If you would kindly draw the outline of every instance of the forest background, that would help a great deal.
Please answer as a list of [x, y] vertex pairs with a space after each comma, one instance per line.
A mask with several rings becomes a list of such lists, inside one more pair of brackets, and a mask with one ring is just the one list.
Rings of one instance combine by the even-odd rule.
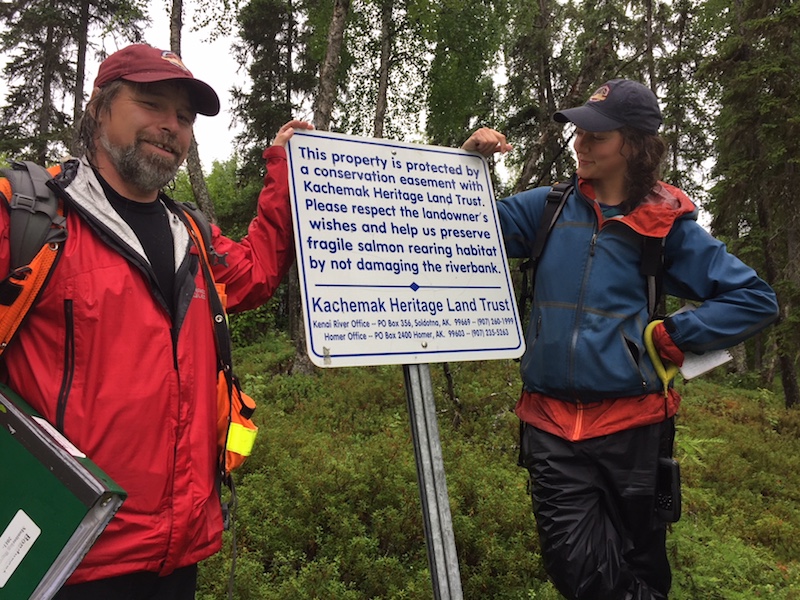
[[[193, 200], [233, 238], [245, 234], [264, 171], [260, 153], [279, 126], [294, 116], [309, 118], [318, 129], [456, 147], [479, 125], [504, 130], [515, 149], [493, 173], [497, 197], [566, 178], [574, 169], [570, 129], [551, 122], [556, 108], [579, 105], [602, 82], [615, 77], [637, 78], [660, 97], [665, 120], [662, 134], [670, 147], [662, 178], [686, 190], [709, 217], [709, 229], [777, 289], [781, 309], [778, 324], [734, 351], [735, 359], [720, 389], [698, 385], [687, 391], [686, 411], [699, 418], [678, 452], [690, 459], [688, 484], [697, 483], [702, 491], [688, 494], [691, 532], [677, 532], [675, 546], [690, 554], [711, 545], [725, 558], [680, 573], [677, 598], [798, 598], [798, 462], [800, 244], [796, 195], [800, 152], [800, 3], [793, 0], [641, 0], [266, 0], [197, 2], [187, 25], [181, 0], [163, 3], [170, 16], [170, 48], [179, 53], [185, 26], [228, 37], [243, 80], [230, 91], [238, 132], [228, 160], [216, 161], [205, 174], [195, 144], [173, 191], [177, 199]], [[409, 441], [398, 432], [397, 381], [390, 368], [357, 369], [350, 373], [318, 372], [306, 358], [294, 271], [267, 307], [231, 319], [252, 392], [265, 403], [266, 455], [249, 463], [243, 480], [244, 540], [245, 577], [236, 585], [241, 598], [426, 598], [424, 551], [420, 552], [419, 510], [415, 511]], [[457, 542], [469, 598], [555, 598], [542, 573], [529, 515], [519, 477], [513, 466], [514, 438], [508, 420], [516, 394], [513, 363], [443, 366], [441, 389], [448, 399], [445, 451], [451, 477]], [[85, 67], [111, 49], [141, 40], [152, 4], [141, 0], [13, 0], [0, 3], [0, 50], [9, 58], [4, 69], [5, 103], [0, 109], [0, 155], [49, 163], [76, 149], [73, 135], [95, 75]], [[700, 457], [720, 440], [702, 416], [753, 424], [763, 438], [751, 447], [724, 445], [724, 455], [742, 456], [742, 464], [709, 467]], [[463, 518], [507, 512], [514, 513], [502, 526]], [[733, 498], [717, 478], [750, 491]], [[206, 571], [219, 575], [226, 559], [222, 554]], [[308, 592], [323, 581], [332, 588], [320, 597]], [[735, 534], [745, 541], [746, 551], [726, 537]], [[693, 483], [691, 463], [705, 466]], [[390, 465], [375, 462], [389, 453]]]
[[[735, 353], [738, 372], [756, 372], [765, 386], [777, 380], [787, 408], [800, 404], [797, 363], [800, 352], [800, 237], [797, 233], [800, 204], [795, 200], [800, 156], [800, 60], [800, 3], [793, 0], [639, 0], [249, 0], [199, 0], [191, 6], [192, 21], [185, 26], [183, 0], [174, 0], [161, 6], [170, 16], [170, 47], [179, 53], [185, 27], [231, 38], [231, 53], [240, 68], [241, 83], [229, 89], [237, 135], [228, 160], [216, 162], [206, 175], [194, 143], [185, 169], [195, 201], [231, 235], [242, 234], [252, 214], [263, 168], [260, 153], [280, 126], [295, 115], [312, 120], [318, 129], [456, 147], [477, 127], [485, 124], [505, 132], [515, 149], [494, 172], [497, 197], [568, 177], [574, 169], [570, 128], [551, 121], [556, 108], [581, 104], [600, 83], [615, 77], [632, 77], [650, 86], [660, 98], [665, 121], [661, 132], [670, 146], [663, 179], [686, 190], [706, 214], [710, 229], [776, 288], [781, 308], [778, 324]], [[0, 109], [0, 154], [48, 163], [75, 149], [74, 124], [80, 119], [94, 74], [86, 72], [87, 61], [101, 61], [106, 51], [141, 39], [148, 22], [147, 8], [160, 6], [145, 0], [14, 0], [0, 3], [0, 51], [9, 57], [4, 69], [5, 103]], [[278, 326], [286, 328], [297, 349], [296, 370], [311, 371], [305, 352], [295, 271], [280, 294]]]

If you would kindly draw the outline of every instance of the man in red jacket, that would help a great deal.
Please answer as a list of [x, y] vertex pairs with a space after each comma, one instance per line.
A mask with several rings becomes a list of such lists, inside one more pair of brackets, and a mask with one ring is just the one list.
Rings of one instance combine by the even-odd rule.
[[[160, 190], [171, 181], [187, 156], [196, 114], [215, 116], [221, 107], [214, 89], [194, 78], [176, 54], [137, 44], [112, 54], [101, 64], [80, 131], [86, 154], [64, 164], [53, 185], [64, 204], [68, 237], [52, 276], [15, 340], [4, 353], [8, 384], [128, 492], [127, 500], [56, 598], [60, 599], [194, 599], [198, 563], [220, 549], [223, 524], [219, 497], [215, 485], [217, 360], [208, 289], [180, 207]], [[239, 311], [256, 307], [271, 297], [294, 258], [285, 146], [296, 128], [311, 129], [307, 122], [292, 121], [280, 128], [273, 145], [264, 152], [267, 171], [258, 202], [258, 213], [240, 243], [224, 237], [216, 226], [212, 226], [212, 245], [225, 260], [213, 267], [215, 280], [226, 285], [228, 310]], [[9, 268], [8, 211], [0, 211], [0, 270]]]

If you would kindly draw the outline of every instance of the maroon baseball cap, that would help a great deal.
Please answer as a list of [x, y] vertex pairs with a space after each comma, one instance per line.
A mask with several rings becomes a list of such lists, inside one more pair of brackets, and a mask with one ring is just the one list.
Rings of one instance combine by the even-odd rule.
[[662, 122], [662, 116], [656, 96], [650, 89], [638, 82], [626, 79], [614, 79], [605, 83], [597, 89], [583, 106], [561, 110], [554, 114], [553, 119], [562, 123], [571, 122], [581, 129], [592, 132], [613, 131], [626, 125], [656, 135]]
[[207, 84], [193, 77], [178, 55], [170, 51], [161, 50], [146, 44], [134, 44], [120, 50], [107, 57], [101, 64], [94, 84], [96, 88], [101, 88], [111, 82], [120, 79], [137, 83], [149, 83], [172, 80], [181, 80], [190, 92], [190, 98], [197, 113], [209, 116], [218, 115], [220, 108], [220, 101], [214, 90]]

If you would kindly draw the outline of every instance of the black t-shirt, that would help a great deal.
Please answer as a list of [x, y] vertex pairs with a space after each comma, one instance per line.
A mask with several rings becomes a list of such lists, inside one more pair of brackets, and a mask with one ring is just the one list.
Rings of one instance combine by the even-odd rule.
[[159, 286], [171, 310], [172, 306], [175, 277], [174, 244], [169, 222], [169, 214], [162, 202], [157, 199], [153, 202], [145, 203], [130, 200], [117, 193], [98, 173], [97, 175], [109, 201], [120, 216], [131, 228], [141, 243], [154, 272]]

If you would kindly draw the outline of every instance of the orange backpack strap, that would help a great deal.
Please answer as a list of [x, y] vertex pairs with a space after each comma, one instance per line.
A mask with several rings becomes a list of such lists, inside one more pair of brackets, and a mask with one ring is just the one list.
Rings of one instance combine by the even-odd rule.
[[32, 307], [49, 277], [60, 253], [61, 245], [55, 242], [45, 245], [27, 266], [12, 271], [5, 279], [0, 282], [0, 354], [5, 350], [29, 311]]
[[[200, 254], [200, 264], [209, 289], [209, 301], [211, 306], [219, 366], [217, 390], [217, 442], [220, 455], [219, 460], [220, 478], [230, 483], [230, 473], [243, 464], [252, 451], [258, 429], [251, 419], [256, 407], [254, 400], [242, 390], [239, 381], [233, 373], [231, 343], [225, 311], [225, 287], [214, 280], [205, 240], [196, 218], [191, 212], [186, 211], [189, 234]], [[209, 284], [213, 284], [216, 294], [211, 292]]]
[[4, 351], [38, 297], [39, 293], [48, 280], [66, 238], [65, 220], [61, 203], [46, 182], [61, 169], [59, 165], [48, 170], [32, 162], [12, 162], [12, 167], [3, 171], [7, 178], [0, 180], [0, 189], [9, 207], [10, 271], [0, 282], [0, 354]]
[[[192, 239], [200, 254], [200, 260], [208, 270], [207, 279], [210, 277], [209, 282], [213, 283], [222, 304], [223, 312], [227, 307], [227, 297], [225, 284], [216, 282], [211, 271], [211, 264], [218, 264], [217, 260], [222, 260], [224, 265], [224, 256], [220, 257], [214, 250], [210, 242], [206, 240], [206, 236], [201, 228], [196, 213], [187, 210], [185, 213], [189, 224], [189, 232]], [[204, 215], [199, 217], [205, 219]]]

